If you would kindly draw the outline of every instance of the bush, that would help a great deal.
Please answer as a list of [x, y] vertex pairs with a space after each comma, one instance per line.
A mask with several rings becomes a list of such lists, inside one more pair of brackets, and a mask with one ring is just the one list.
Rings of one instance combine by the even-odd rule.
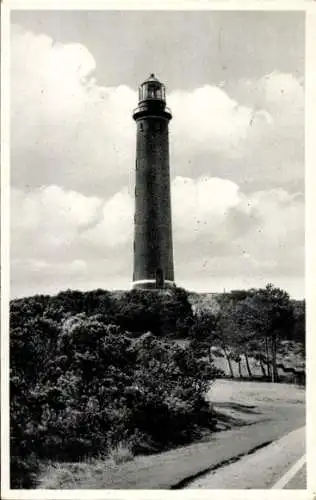
[[125, 330], [141, 334], [150, 331], [155, 335], [159, 337], [173, 336], [174, 337], [183, 337], [188, 336], [189, 329], [193, 320], [192, 315], [192, 308], [189, 302], [187, 291], [176, 287], [165, 292], [147, 291], [136, 289], [122, 294], [116, 302], [116, 307], [115, 322]]
[[109, 454], [108, 452], [109, 457], [113, 460], [115, 464], [118, 464], [126, 462], [132, 460], [134, 456], [133, 452], [129, 443], [127, 443], [119, 442], [114, 448], [110, 449]]
[[84, 458], [111, 453], [118, 460], [126, 460], [136, 453], [148, 453], [187, 443], [201, 436], [203, 429], [214, 429], [214, 418], [204, 397], [210, 382], [216, 373], [209, 362], [196, 359], [190, 349], [171, 344], [148, 333], [135, 339], [115, 325], [106, 325], [99, 319], [103, 316], [88, 316], [84, 314], [64, 317], [59, 325], [52, 319], [35, 318], [26, 322], [23, 327], [17, 322], [11, 333], [11, 464], [12, 488], [32, 487], [38, 460], [77, 461]]

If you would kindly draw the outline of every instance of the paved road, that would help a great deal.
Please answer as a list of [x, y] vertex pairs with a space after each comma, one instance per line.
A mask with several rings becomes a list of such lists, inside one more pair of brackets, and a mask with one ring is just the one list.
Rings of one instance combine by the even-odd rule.
[[189, 488], [226, 489], [306, 489], [305, 433], [305, 427], [302, 427], [289, 433], [280, 439], [252, 454], [245, 456], [236, 462], [218, 469], [192, 481], [187, 487]]
[[283, 489], [306, 489], [307, 485], [307, 481], [306, 462], [300, 469], [287, 484]]

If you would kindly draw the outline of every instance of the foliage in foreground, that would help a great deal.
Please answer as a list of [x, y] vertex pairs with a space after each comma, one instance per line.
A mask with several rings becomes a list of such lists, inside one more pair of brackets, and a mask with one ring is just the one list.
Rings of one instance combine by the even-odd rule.
[[98, 316], [88, 317], [84, 314], [78, 314], [63, 320], [61, 324], [42, 316], [26, 319], [22, 325], [12, 318], [11, 331], [11, 475], [12, 487], [31, 487], [38, 459], [53, 459], [61, 461], [77, 461], [83, 458], [107, 453], [122, 443], [128, 443], [133, 454], [163, 450], [173, 446], [187, 443], [200, 436], [203, 430], [214, 428], [214, 417], [204, 396], [210, 382], [216, 375], [215, 369], [208, 362], [196, 359], [190, 349], [171, 344], [148, 333], [135, 339], [114, 325], [105, 325]]
[[[204, 428], [213, 428], [213, 417], [204, 399], [204, 393], [210, 380], [217, 375], [213, 362], [212, 349], [219, 347], [224, 353], [232, 376], [231, 359], [240, 364], [241, 357], [245, 358], [250, 379], [252, 377], [248, 356], [257, 359], [265, 379], [278, 381], [277, 355], [283, 355], [284, 340], [293, 342], [305, 349], [305, 302], [292, 302], [286, 292], [269, 285], [264, 289], [233, 292], [216, 296], [209, 308], [209, 297], [201, 307], [191, 307], [187, 291], [176, 288], [168, 293], [145, 292], [141, 290], [120, 293], [95, 290], [90, 292], [64, 291], [53, 297], [42, 295], [12, 301], [10, 310], [11, 352], [11, 470], [13, 487], [30, 487], [34, 482], [39, 459], [77, 460], [82, 457], [106, 454], [111, 450], [128, 448], [130, 454], [151, 452], [186, 443], [199, 436]], [[168, 343], [165, 338], [191, 339], [191, 345], [186, 349]]]

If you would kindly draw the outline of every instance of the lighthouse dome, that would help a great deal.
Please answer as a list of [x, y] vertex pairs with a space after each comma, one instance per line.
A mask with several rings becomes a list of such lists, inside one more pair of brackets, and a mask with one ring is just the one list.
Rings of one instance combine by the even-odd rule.
[[165, 102], [165, 87], [156, 77], [152, 72], [149, 77], [140, 85], [139, 90], [139, 102], [155, 99], [153, 100], [159, 100]]

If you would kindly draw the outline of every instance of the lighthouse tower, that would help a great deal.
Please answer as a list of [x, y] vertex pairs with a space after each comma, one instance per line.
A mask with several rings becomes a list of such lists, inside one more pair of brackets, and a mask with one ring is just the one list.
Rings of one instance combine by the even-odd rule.
[[134, 233], [134, 257], [133, 288], [158, 289], [174, 286], [174, 275], [172, 233], [170, 184], [168, 124], [172, 117], [170, 110], [166, 106], [165, 87], [152, 73], [149, 78], [139, 86], [139, 104], [132, 114], [137, 126], [135, 204]]

